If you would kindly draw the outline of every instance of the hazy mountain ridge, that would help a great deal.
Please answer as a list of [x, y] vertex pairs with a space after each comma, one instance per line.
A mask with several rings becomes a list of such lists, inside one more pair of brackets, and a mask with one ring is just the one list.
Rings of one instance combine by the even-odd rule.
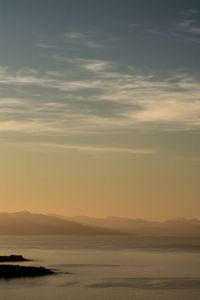
[[142, 236], [200, 236], [200, 219], [187, 219], [183, 218], [171, 219], [161, 222], [162, 221], [150, 221], [142, 219], [135, 219], [116, 217], [94, 218], [83, 216], [79, 216], [70, 219], [74, 220], [82, 224], [93, 225], [104, 228], [107, 228], [116, 230], [120, 230], [128, 234], [132, 234]]
[[93, 235], [104, 234], [116, 234], [115, 230], [110, 229], [98, 228], [100, 227], [84, 224], [80, 224], [72, 220], [66, 220], [53, 216], [46, 215], [42, 214], [36, 214], [28, 212], [18, 212], [14, 213], [0, 213], [0, 234], [3, 235], [59, 235], [86, 234], [90, 235], [95, 234]]
[[36, 213], [24, 212], [18, 212], [14, 213], [0, 213], [0, 235], [74, 235], [101, 235], [124, 234], [129, 234], [137, 236], [200, 236], [200, 219], [183, 219], [185, 218], [170, 219], [162, 222], [160, 221], [150, 221], [142, 219], [136, 219], [117, 217], [94, 218], [85, 216], [70, 217], [66, 217], [55, 215], [48, 215]]

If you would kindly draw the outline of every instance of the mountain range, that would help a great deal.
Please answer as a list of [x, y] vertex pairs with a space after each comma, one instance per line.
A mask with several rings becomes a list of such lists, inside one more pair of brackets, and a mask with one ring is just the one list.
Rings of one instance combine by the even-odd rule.
[[138, 236], [200, 236], [200, 219], [189, 219], [181, 218], [171, 219], [164, 221], [150, 221], [142, 219], [134, 219], [117, 217], [95, 218], [88, 217], [83, 216], [74, 217], [69, 219], [85, 225], [96, 226], [103, 228], [119, 231], [126, 234], [130, 234]]
[[111, 229], [107, 229], [91, 225], [81, 224], [75, 221], [69, 220], [65, 220], [61, 218], [55, 216], [51, 216], [42, 214], [38, 214], [27, 212], [17, 212], [15, 213], [0, 213], [0, 235], [74, 235], [78, 234], [97, 235], [115, 234], [115, 231]]
[[95, 218], [84, 216], [79, 216], [70, 218], [54, 215], [37, 214], [24, 211], [25, 212], [7, 213], [0, 213], [0, 235], [103, 235], [126, 234], [137, 236], [200, 236], [200, 219], [183, 219], [185, 218], [172, 219], [165, 221], [151, 221], [140, 219], [134, 219], [117, 217]]

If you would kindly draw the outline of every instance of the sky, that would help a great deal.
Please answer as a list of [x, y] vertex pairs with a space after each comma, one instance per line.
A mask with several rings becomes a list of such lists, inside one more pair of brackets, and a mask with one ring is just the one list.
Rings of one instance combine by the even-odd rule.
[[0, 0], [0, 198], [0, 211], [15, 211], [26, 210], [37, 212], [62, 214], [67, 216], [84, 215], [101, 217], [106, 216], [121, 216], [134, 218], [163, 219], [179, 217], [200, 218], [200, 58], [200, 2], [193, 0], [139, 0], [83, 0], [29, 0]]

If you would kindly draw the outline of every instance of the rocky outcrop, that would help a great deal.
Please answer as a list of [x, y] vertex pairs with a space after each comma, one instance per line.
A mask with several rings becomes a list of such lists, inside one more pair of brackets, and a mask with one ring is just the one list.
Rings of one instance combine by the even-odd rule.
[[0, 278], [8, 279], [10, 278], [29, 277], [35, 277], [40, 276], [51, 275], [55, 273], [52, 270], [44, 268], [44, 267], [24, 266], [14, 265], [6, 265], [2, 264], [1, 266], [0, 264]]
[[21, 255], [11, 255], [9, 256], [0, 256], [0, 263], [9, 262], [19, 262], [28, 261], [30, 260], [25, 258]]

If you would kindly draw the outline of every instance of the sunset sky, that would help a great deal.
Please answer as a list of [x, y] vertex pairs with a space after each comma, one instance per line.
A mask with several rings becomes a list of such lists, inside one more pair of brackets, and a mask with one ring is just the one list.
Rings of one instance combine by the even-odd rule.
[[163, 219], [178, 217], [196, 218], [200, 216], [200, 6], [200, 0], [61, 0], [0, 0], [0, 195], [0, 211], [15, 211], [26, 210], [37, 212], [62, 214], [67, 216], [84, 215], [101, 217], [112, 215], [136, 218]]

